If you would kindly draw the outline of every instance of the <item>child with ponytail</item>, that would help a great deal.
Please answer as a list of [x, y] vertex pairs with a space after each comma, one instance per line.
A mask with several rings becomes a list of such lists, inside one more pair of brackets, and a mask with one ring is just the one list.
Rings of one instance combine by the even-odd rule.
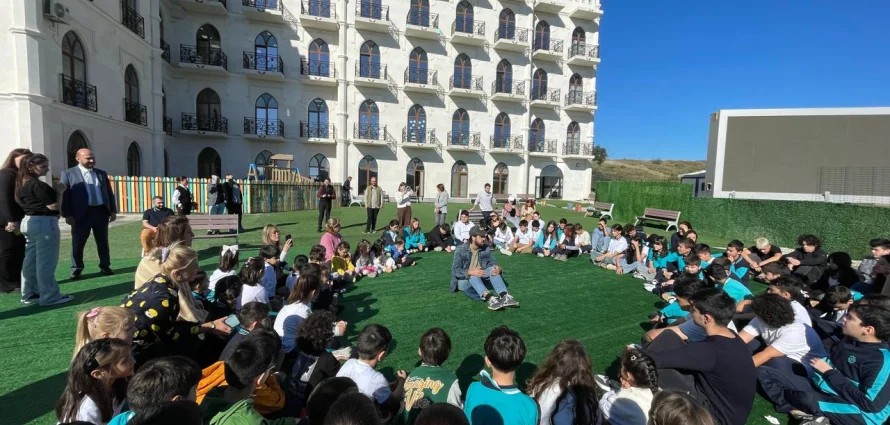
[[83, 346], [94, 340], [104, 338], [118, 338], [128, 343], [132, 342], [136, 328], [133, 314], [123, 307], [96, 307], [91, 310], [78, 313], [74, 352], [73, 357], [77, 354]]
[[101, 338], [88, 343], [81, 348], [72, 360], [67, 376], [66, 387], [57, 403], [55, 412], [60, 423], [66, 423], [79, 421], [96, 425], [104, 425], [121, 412], [121, 408], [126, 396], [127, 378], [133, 375], [135, 362], [131, 354], [131, 346], [129, 342], [114, 338]]
[[638, 349], [629, 348], [624, 352], [621, 361], [620, 383], [611, 382], [604, 376], [600, 375], [596, 377], [597, 384], [607, 391], [600, 400], [599, 405], [606, 420], [613, 425], [644, 424], [648, 422], [648, 416], [654, 396], [658, 391], [658, 377], [656, 365], [653, 359]]

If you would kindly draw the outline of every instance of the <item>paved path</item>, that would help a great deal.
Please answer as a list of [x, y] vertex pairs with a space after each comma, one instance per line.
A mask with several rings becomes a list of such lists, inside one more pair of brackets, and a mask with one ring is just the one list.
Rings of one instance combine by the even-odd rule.
[[[114, 227], [135, 222], [141, 222], [141, 214], [118, 214], [116, 220], [111, 223], [109, 227]], [[61, 235], [61, 239], [66, 239], [71, 237], [71, 231], [70, 227], [63, 219], [59, 219], [59, 224]]]

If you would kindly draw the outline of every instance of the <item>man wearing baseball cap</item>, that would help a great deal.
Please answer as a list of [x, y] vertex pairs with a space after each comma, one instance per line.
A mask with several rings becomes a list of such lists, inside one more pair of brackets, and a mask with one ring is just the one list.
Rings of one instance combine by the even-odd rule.
[[[519, 303], [509, 294], [501, 274], [503, 270], [495, 263], [487, 244], [487, 235], [485, 230], [477, 226], [472, 228], [467, 243], [458, 246], [454, 253], [452, 269], [451, 292], [463, 291], [468, 298], [487, 302], [489, 310], [499, 310], [509, 307], [518, 307]], [[493, 289], [489, 290], [486, 286], [487, 282]]]

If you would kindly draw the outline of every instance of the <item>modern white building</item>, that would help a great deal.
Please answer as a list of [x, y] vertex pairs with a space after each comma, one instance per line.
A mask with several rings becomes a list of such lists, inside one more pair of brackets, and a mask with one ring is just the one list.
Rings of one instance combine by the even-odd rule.
[[214, 174], [246, 175], [251, 163], [264, 164], [273, 153], [292, 154], [302, 174], [342, 181], [351, 176], [360, 194], [371, 176], [377, 176], [385, 190], [394, 190], [400, 181], [416, 187], [421, 196], [434, 196], [436, 184], [443, 183], [453, 197], [466, 197], [491, 181], [495, 192], [580, 199], [588, 195], [590, 188], [601, 9], [598, 0], [408, 0], [34, 0], [4, 2], [0, 7], [0, 52], [7, 63], [0, 71], [1, 148], [27, 147], [50, 156], [53, 173], [73, 164], [73, 152], [84, 146], [94, 149], [100, 167], [112, 174], [208, 176]]

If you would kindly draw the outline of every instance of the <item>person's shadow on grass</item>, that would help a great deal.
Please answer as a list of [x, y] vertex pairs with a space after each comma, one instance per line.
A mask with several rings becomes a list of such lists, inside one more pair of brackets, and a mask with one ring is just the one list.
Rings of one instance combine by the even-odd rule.
[[42, 307], [35, 305], [24, 305], [20, 307], [5, 311], [0, 311], [0, 321], [20, 317], [36, 315], [62, 308], [92, 303], [96, 301], [110, 298], [113, 300], [106, 304], [113, 305], [119, 305], [121, 300], [133, 290], [133, 280], [127, 280], [127, 281], [106, 286], [93, 288], [77, 292], [68, 293], [74, 297], [74, 301], [70, 303], [46, 307]]
[[56, 399], [53, 395], [61, 394], [66, 384], [66, 372], [61, 372], [0, 396], [0, 406], [6, 406], [3, 412], [3, 423], [12, 424], [26, 424], [46, 414], [54, 411]]

